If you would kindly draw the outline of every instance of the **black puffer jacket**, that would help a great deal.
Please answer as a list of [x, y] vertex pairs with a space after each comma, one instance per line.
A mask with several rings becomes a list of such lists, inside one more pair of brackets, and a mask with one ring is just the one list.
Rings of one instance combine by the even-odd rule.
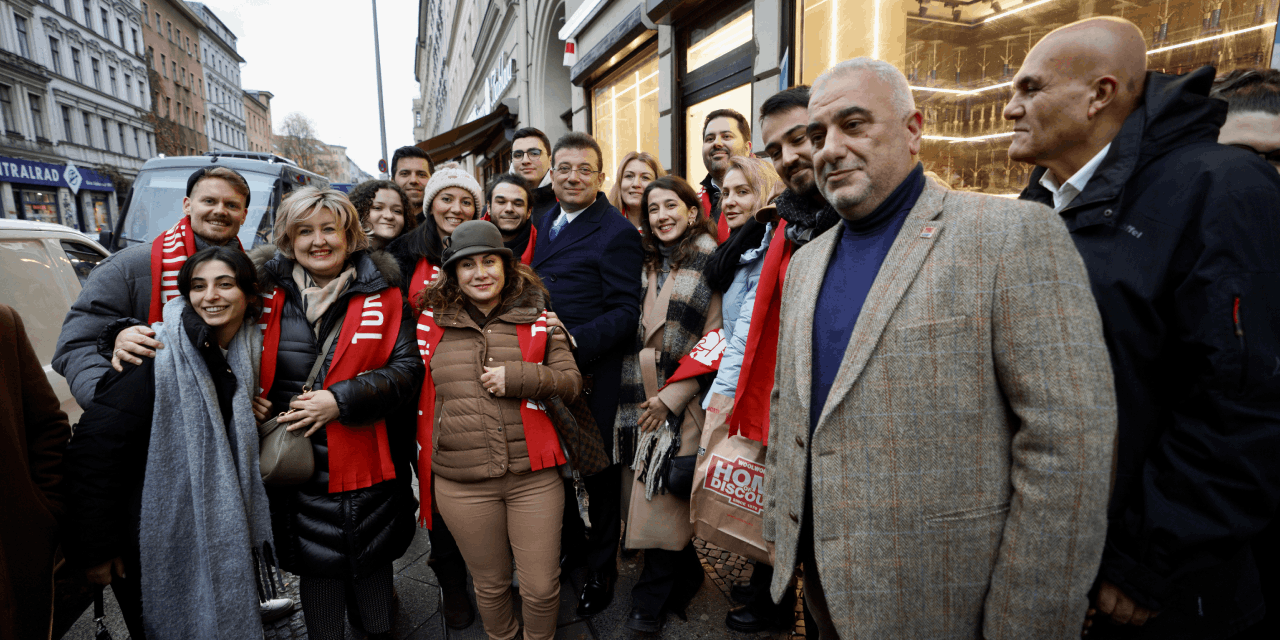
[[[1206, 97], [1215, 73], [1207, 67], [1183, 76], [1149, 73], [1142, 105], [1125, 120], [1103, 162], [1082, 193], [1060, 213], [1088, 269], [1115, 372], [1118, 415], [1118, 460], [1105, 549], [1099, 573], [1140, 603], [1163, 612], [1125, 638], [1226, 638], [1262, 616], [1262, 602], [1250, 546], [1280, 506], [1280, 360], [1280, 175], [1258, 156], [1216, 143], [1227, 103]], [[1052, 195], [1038, 183], [1045, 170], [1037, 168], [1021, 198], [1052, 205]]]
[[[328, 490], [328, 449], [325, 429], [311, 437], [316, 459], [316, 473], [310, 481], [296, 487], [268, 487], [280, 568], [303, 576], [348, 579], [364, 577], [403, 554], [414, 535], [416, 501], [411, 493], [409, 460], [414, 454], [415, 425], [404, 420], [388, 419], [387, 430], [396, 467], [396, 479], [357, 490], [332, 494]], [[414, 315], [405, 312], [397, 342], [386, 365], [328, 387], [323, 384], [337, 345], [331, 348], [315, 385], [333, 392], [339, 407], [339, 422], [348, 426], [367, 425], [394, 415], [405, 415], [395, 410], [416, 403], [425, 369], [416, 346]], [[265, 291], [278, 286], [285, 292], [280, 315], [281, 333], [275, 380], [268, 398], [274, 412], [284, 411], [290, 398], [300, 393], [322, 343], [308, 323], [302, 310], [300, 293], [292, 277], [293, 261], [260, 247], [250, 254], [258, 268], [259, 282]], [[383, 252], [358, 252], [350, 257], [357, 270], [356, 279], [322, 317], [320, 335], [325, 336], [344, 317], [350, 296], [359, 293], [372, 293], [399, 286], [400, 274], [393, 260]]]

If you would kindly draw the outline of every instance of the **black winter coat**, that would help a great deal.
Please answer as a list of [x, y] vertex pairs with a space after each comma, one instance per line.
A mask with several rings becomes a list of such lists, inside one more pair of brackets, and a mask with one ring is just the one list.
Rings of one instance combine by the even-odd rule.
[[[68, 446], [65, 460], [70, 519], [65, 546], [66, 555], [79, 566], [94, 566], [118, 557], [137, 557], [141, 501], [155, 402], [155, 359], [143, 357], [140, 365], [124, 364], [122, 373], [111, 369], [100, 378], [93, 401], [87, 406]], [[183, 309], [182, 320], [186, 334], [201, 355], [209, 371], [225, 424], [230, 424], [232, 399], [238, 383], [207, 325], [190, 306]]]
[[[1095, 175], [1062, 215], [1085, 262], [1100, 310], [1115, 375], [1118, 407], [1118, 457], [1107, 541], [1099, 574], [1144, 605], [1164, 611], [1132, 637], [1224, 638], [1260, 619], [1263, 607], [1249, 542], [1275, 515], [1280, 499], [1280, 217], [1280, 175], [1258, 156], [1216, 143], [1227, 103], [1206, 97], [1215, 73], [1209, 66], [1183, 76], [1149, 73], [1142, 105], [1128, 117]], [[1053, 206], [1051, 194], [1039, 184], [1044, 168], [1036, 170], [1021, 197]]]
[[[396, 479], [353, 491], [329, 493], [327, 432], [323, 429], [311, 437], [317, 468], [311, 480], [295, 487], [268, 486], [279, 567], [301, 576], [346, 579], [362, 578], [404, 554], [415, 533], [415, 503], [410, 482], [415, 425], [391, 418], [386, 424], [396, 470]], [[401, 284], [395, 262], [384, 253], [355, 252], [350, 258], [357, 270], [356, 279], [322, 317], [319, 339], [303, 313], [300, 293], [292, 277], [293, 262], [282, 255], [256, 249], [250, 254], [259, 270], [259, 284], [266, 291], [278, 286], [285, 292], [280, 315], [281, 333], [275, 380], [268, 396], [273, 414], [287, 410], [289, 400], [300, 393], [327, 332], [344, 318], [350, 296], [359, 293], [374, 293]], [[323, 383], [337, 345], [332, 346], [315, 384], [334, 393], [339, 409], [338, 421], [347, 426], [367, 425], [392, 415], [406, 404], [416, 404], [425, 368], [417, 349], [414, 316], [406, 312], [395, 347], [385, 366], [326, 387]]]

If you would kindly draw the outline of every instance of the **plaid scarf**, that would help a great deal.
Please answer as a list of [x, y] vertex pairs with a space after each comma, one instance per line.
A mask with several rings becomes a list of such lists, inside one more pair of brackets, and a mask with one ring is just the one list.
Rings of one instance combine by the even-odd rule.
[[[643, 412], [638, 405], [648, 399], [644, 386], [639, 359], [644, 346], [645, 327], [642, 321], [638, 326], [632, 352], [624, 358], [617, 416], [614, 427], [614, 461], [630, 465], [645, 482], [649, 496], [655, 491], [663, 492], [666, 467], [680, 445], [680, 426], [683, 416], [683, 407], [673, 411], [665, 426], [653, 432], [640, 433], [637, 424]], [[658, 388], [662, 387], [677, 369], [682, 358], [689, 354], [703, 338], [708, 308], [714, 292], [703, 272], [717, 246], [714, 238], [702, 236], [696, 242], [698, 253], [671, 273], [664, 286], [673, 287], [663, 330], [662, 346], [658, 360]], [[655, 279], [658, 274], [650, 271], [646, 277]]]

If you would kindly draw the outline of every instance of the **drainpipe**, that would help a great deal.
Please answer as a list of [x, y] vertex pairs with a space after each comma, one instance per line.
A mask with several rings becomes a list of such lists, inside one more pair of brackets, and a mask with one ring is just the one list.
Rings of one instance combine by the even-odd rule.
[[517, 125], [532, 123], [532, 105], [531, 84], [530, 80], [532, 65], [530, 57], [530, 29], [528, 4], [535, 0], [521, 0], [519, 4], [521, 13], [520, 25], [522, 30], [520, 34], [521, 50], [521, 60], [523, 68], [519, 79], [522, 85], [520, 104], [520, 112], [517, 116]]

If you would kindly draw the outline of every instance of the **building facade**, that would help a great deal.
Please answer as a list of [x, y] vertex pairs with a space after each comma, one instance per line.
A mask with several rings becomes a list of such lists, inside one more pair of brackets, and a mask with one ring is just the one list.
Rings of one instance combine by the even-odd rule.
[[211, 150], [220, 151], [248, 150], [245, 107], [242, 92], [239, 65], [245, 61], [237, 52], [235, 35], [206, 5], [196, 2], [186, 2], [188, 6], [199, 16], [204, 25], [198, 34], [202, 53], [200, 57], [204, 78], [203, 96], [208, 118], [203, 122]]
[[169, 155], [199, 155], [210, 149], [206, 132], [207, 115], [203, 97], [206, 81], [200, 59], [202, 52], [200, 36], [203, 20], [181, 0], [146, 0], [142, 2], [142, 33], [152, 97], [152, 118], [155, 129], [157, 152]]
[[[420, 7], [417, 70], [424, 94], [413, 103], [422, 123], [414, 132], [425, 141], [467, 126], [495, 100], [487, 80], [509, 50], [517, 61], [514, 81], [497, 95], [498, 109], [513, 95], [519, 124], [543, 127], [554, 139], [561, 101], [567, 104], [567, 126], [593, 134], [604, 150], [605, 173], [612, 182], [620, 158], [633, 149], [657, 154], [666, 169], [697, 183], [705, 174], [701, 158], [701, 127], [705, 115], [716, 108], [734, 108], [755, 122], [760, 104], [779, 89], [811, 81], [837, 61], [867, 55], [892, 62], [907, 75], [926, 126], [921, 161], [956, 188], [1012, 196], [1024, 187], [1032, 167], [1007, 160], [1007, 150], [1012, 131], [1000, 113], [1011, 96], [1011, 80], [1031, 46], [1052, 29], [1089, 16], [1119, 16], [1135, 22], [1147, 36], [1149, 69], [1181, 74], [1207, 64], [1223, 73], [1241, 67], [1267, 67], [1272, 59], [1277, 23], [1277, 0], [1237, 3], [1158, 0], [1141, 4], [1124, 0], [1031, 0], [1026, 2], [909, 0], [581, 0], [526, 2], [425, 0]], [[471, 163], [502, 163], [488, 150], [471, 152]], [[753, 127], [754, 150], [762, 151], [758, 127]], [[508, 13], [514, 14], [514, 30], [505, 22]], [[515, 42], [502, 39], [513, 30]], [[574, 55], [561, 55], [570, 44]]]
[[269, 91], [243, 90], [243, 97], [247, 151], [267, 153], [272, 153], [272, 122], [270, 101], [274, 96]]
[[0, 197], [5, 217], [59, 223], [93, 234], [113, 227], [118, 215], [118, 198], [146, 160], [156, 153], [154, 129], [150, 121], [150, 95], [141, 37], [141, 15], [131, 2], [92, 0], [48, 1], [0, 0], [0, 112], [6, 133], [0, 139]]

